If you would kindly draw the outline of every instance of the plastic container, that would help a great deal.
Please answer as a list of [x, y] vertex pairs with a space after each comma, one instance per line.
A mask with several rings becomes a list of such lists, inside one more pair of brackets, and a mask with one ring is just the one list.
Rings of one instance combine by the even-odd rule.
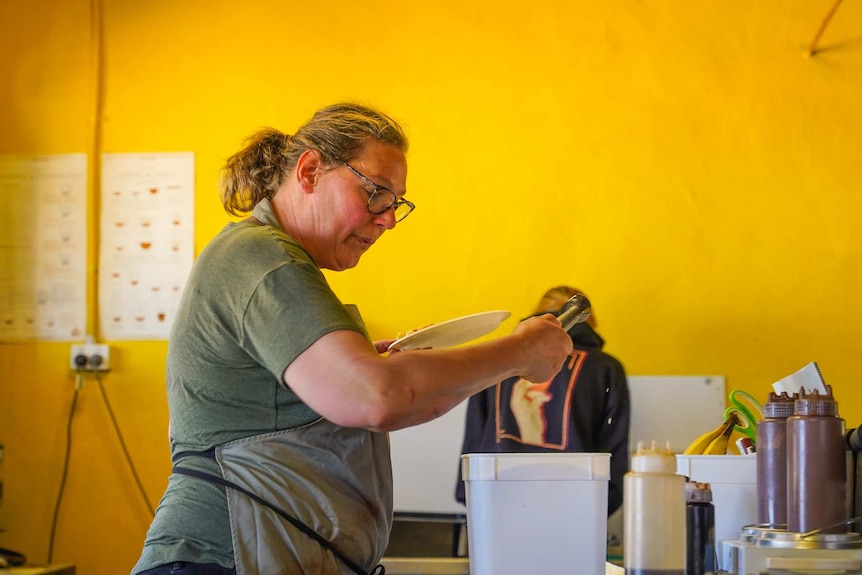
[[709, 484], [691, 481], [685, 483], [686, 501], [686, 527], [687, 531], [686, 568], [686, 575], [713, 575], [715, 571], [715, 543], [714, 536], [715, 522], [714, 507], [712, 503], [712, 496]]
[[684, 575], [686, 568], [686, 512], [685, 479], [675, 473], [676, 461], [669, 448], [644, 448], [641, 442], [631, 459], [631, 471], [624, 476], [624, 567], [627, 575]]
[[788, 531], [801, 534], [818, 529], [825, 534], [847, 533], [847, 524], [835, 525], [849, 518], [847, 510], [847, 463], [844, 419], [838, 417], [838, 406], [832, 395], [831, 387], [827, 384], [825, 395], [815, 391], [810, 394], [803, 391], [794, 403], [794, 415], [787, 418], [787, 449], [788, 497], [787, 501]]
[[471, 575], [522, 575], [526, 573], [577, 573], [581, 575], [601, 575], [605, 573], [607, 534], [607, 498], [610, 473], [610, 453], [503, 453], [499, 454], [462, 454], [462, 474], [466, 491], [468, 543]]
[[710, 484], [715, 512], [715, 542], [717, 554], [717, 568], [727, 571], [732, 571], [731, 549], [724, 546], [721, 542], [739, 540], [743, 527], [756, 524], [757, 512], [757, 491], [756, 474], [757, 454], [747, 455], [677, 455], [677, 473], [686, 476], [691, 480]]
[[762, 526], [777, 529], [787, 529], [787, 418], [794, 414], [794, 402], [798, 394], [789, 395], [784, 391], [780, 395], [770, 392], [767, 401], [762, 408], [763, 418], [756, 423], [757, 477], [757, 523]]

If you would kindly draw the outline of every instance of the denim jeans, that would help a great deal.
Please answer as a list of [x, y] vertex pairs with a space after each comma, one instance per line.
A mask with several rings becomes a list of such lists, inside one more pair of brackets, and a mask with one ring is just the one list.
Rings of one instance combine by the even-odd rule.
[[138, 575], [235, 575], [236, 570], [223, 567], [217, 564], [204, 564], [184, 562], [175, 562], [167, 564], [139, 573]]

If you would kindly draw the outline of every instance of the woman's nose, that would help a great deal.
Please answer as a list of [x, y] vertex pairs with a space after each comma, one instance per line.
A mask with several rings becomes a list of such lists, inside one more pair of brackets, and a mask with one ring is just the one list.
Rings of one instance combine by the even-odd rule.
[[383, 227], [388, 230], [394, 228], [396, 224], [395, 215], [395, 210], [391, 208], [380, 214], [376, 214], [374, 221], [376, 225]]

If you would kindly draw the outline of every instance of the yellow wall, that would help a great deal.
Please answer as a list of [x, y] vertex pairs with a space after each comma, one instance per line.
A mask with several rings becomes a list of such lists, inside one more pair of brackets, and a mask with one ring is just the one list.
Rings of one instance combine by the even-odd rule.
[[[196, 153], [196, 249], [200, 250], [225, 222], [215, 188], [219, 167], [251, 131], [268, 124], [289, 132], [324, 104], [344, 99], [372, 102], [402, 120], [411, 138], [409, 193], [418, 210], [365, 257], [358, 269], [328, 276], [343, 300], [359, 304], [375, 337], [484, 309], [510, 309], [514, 316], [498, 333], [509, 331], [547, 286], [563, 282], [578, 285], [593, 299], [600, 331], [631, 374], [722, 374], [729, 385], [765, 398], [772, 382], [817, 360], [851, 427], [861, 419], [856, 336], [862, 314], [859, 215], [862, 211], [862, 3], [845, 3], [837, 12], [812, 59], [804, 54], [834, 0], [687, 2], [492, 2], [371, 0], [364, 2], [103, 0], [104, 93], [103, 152], [189, 151]], [[91, 153], [95, 75], [90, 13], [97, 0], [0, 1], [0, 153]], [[0, 546], [21, 550], [35, 563], [46, 562], [52, 513], [60, 480], [73, 381], [67, 367], [69, 343], [0, 344], [0, 441], [6, 445], [6, 502], [0, 510]], [[149, 521], [94, 380], [88, 377], [78, 399], [69, 475], [57, 528], [54, 561], [74, 561], [85, 575], [126, 573], [136, 560]], [[165, 342], [112, 341], [112, 370], [103, 382], [151, 502], [158, 502], [169, 469], [164, 390]]]

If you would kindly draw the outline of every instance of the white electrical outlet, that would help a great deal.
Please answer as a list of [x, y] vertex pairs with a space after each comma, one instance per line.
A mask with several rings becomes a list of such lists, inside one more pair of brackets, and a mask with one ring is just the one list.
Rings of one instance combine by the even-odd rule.
[[100, 372], [109, 371], [109, 361], [110, 349], [107, 344], [97, 344], [88, 342], [84, 344], [72, 345], [70, 355], [70, 368], [77, 371]]

